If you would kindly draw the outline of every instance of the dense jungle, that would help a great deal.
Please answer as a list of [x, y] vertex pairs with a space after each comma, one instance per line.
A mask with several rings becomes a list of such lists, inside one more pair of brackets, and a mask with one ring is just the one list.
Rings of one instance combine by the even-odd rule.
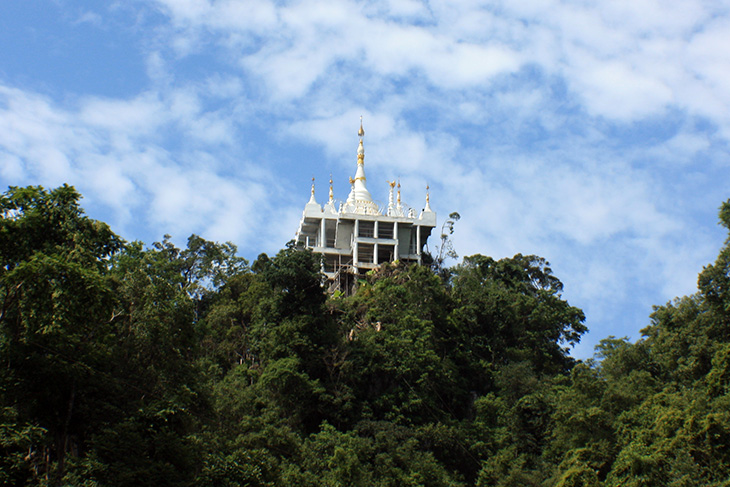
[[[447, 269], [393, 263], [367, 275], [350, 297], [325, 293], [318, 254], [289, 245], [274, 256], [262, 254], [251, 263], [236, 255], [236, 247], [190, 236], [186, 248], [177, 248], [168, 237], [151, 245], [124, 241], [104, 223], [86, 217], [75, 188], [64, 186], [54, 189], [10, 187], [0, 198], [0, 485], [83, 486], [624, 486], [730, 486], [730, 239], [699, 275], [697, 293], [656, 307], [638, 341], [612, 336], [601, 341], [592, 360], [574, 360], [568, 352], [586, 330], [584, 313], [561, 298], [562, 285], [543, 257], [521, 255], [499, 260], [476, 254]], [[720, 207], [720, 222], [730, 230], [730, 200]]]

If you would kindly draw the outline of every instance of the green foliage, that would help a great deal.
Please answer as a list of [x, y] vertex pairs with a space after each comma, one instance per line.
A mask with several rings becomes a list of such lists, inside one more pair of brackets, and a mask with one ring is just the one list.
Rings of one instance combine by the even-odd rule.
[[353, 367], [359, 373], [349, 381], [371, 418], [388, 420], [400, 423], [421, 423], [440, 419], [453, 408], [454, 367], [443, 352], [448, 297], [439, 279], [425, 267], [394, 265], [384, 267], [364, 284], [356, 295], [344, 304], [350, 308], [342, 320], [342, 325], [350, 340], [348, 346]]
[[[370, 272], [351, 297], [325, 295], [320, 256], [290, 245], [271, 258], [262, 253], [249, 268], [232, 244], [211, 243], [193, 234], [181, 250], [168, 237], [146, 249], [140, 242], [125, 243], [103, 224], [85, 217], [74, 189], [66, 186], [48, 192], [41, 187], [9, 188], [0, 201], [0, 485], [403, 486], [723, 486], [730, 476], [730, 238], [716, 260], [700, 273], [698, 293], [655, 308], [639, 342], [610, 336], [599, 343], [594, 360], [575, 362], [567, 353], [586, 330], [583, 313], [561, 298], [562, 285], [543, 258], [519, 255], [502, 261], [475, 254], [450, 270], [395, 263]], [[721, 207], [720, 220], [730, 231], [730, 204]]]
[[574, 345], [587, 329], [583, 323], [585, 318], [582, 312], [561, 299], [562, 283], [555, 277], [544, 259], [534, 256], [523, 256], [519, 254], [513, 258], [496, 261], [488, 257], [477, 255], [465, 258], [463, 264], [454, 268], [453, 293], [456, 304], [452, 317], [460, 345], [465, 348], [465, 353], [482, 361], [478, 367], [486, 372], [487, 364], [502, 365], [510, 362], [529, 361], [539, 372], [554, 373], [568, 370], [573, 363], [568, 354], [568, 345]]
[[[49, 192], [40, 187], [12, 188], [0, 198], [0, 352], [3, 388], [0, 393], [7, 458], [1, 474], [23, 479], [22, 483], [69, 484], [95, 482], [118, 485], [160, 485], [185, 483], [195, 473], [197, 448], [188, 436], [197, 426], [193, 414], [206, 411], [205, 400], [195, 362], [199, 338], [194, 319], [203, 297], [202, 283], [216, 284], [242, 262], [233, 256], [234, 249], [191, 237], [189, 248], [181, 252], [166, 240], [146, 252], [139, 243], [127, 245], [104, 224], [85, 217], [78, 203], [80, 195], [67, 185]], [[25, 451], [20, 461], [19, 447]]]
[[12, 188], [0, 198], [0, 356], [2, 362], [2, 382], [7, 385], [0, 392], [0, 405], [15, 418], [15, 425], [6, 423], [10, 444], [28, 443], [26, 471], [34, 478], [60, 479], [64, 472], [67, 453], [79, 447], [89, 433], [89, 425], [99, 420], [93, 402], [109, 392], [104, 380], [114, 340], [110, 318], [115, 299], [108, 271], [108, 258], [121, 247], [122, 241], [112, 233], [105, 224], [86, 218], [78, 204], [79, 195], [70, 187], [65, 186], [49, 192], [40, 187]]
[[351, 432], [340, 432], [325, 422], [320, 432], [311, 436], [305, 441], [297, 466], [290, 469], [283, 481], [289, 485], [346, 487], [344, 486], [371, 486], [386, 487], [409, 486], [458, 487], [464, 485], [442, 467], [429, 452], [422, 450], [408, 429], [393, 426], [392, 423], [368, 423]]
[[[729, 236], [715, 263], [706, 267], [700, 274], [698, 282], [698, 286], [707, 303], [716, 314], [716, 318], [720, 324], [724, 325], [725, 331], [724, 338], [727, 338], [727, 328], [730, 318], [730, 236]], [[730, 231], [730, 200], [722, 204], [720, 211], [720, 223]]]
[[74, 188], [66, 185], [48, 192], [39, 186], [22, 188], [12, 187], [0, 197], [0, 259], [3, 264], [3, 271], [11, 270], [17, 265], [30, 259], [34, 254], [55, 255], [63, 255], [71, 261], [88, 265], [99, 269], [105, 267], [105, 259], [116, 252], [122, 246], [122, 240], [111, 232], [106, 224], [85, 217], [78, 201], [82, 197]]

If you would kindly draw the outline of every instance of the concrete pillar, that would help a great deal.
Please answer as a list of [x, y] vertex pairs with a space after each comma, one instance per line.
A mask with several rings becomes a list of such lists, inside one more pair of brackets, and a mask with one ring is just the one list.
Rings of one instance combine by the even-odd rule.
[[[378, 259], [378, 246], [377, 241], [374, 245], [374, 249], [373, 262], [375, 265], [379, 264]], [[373, 235], [375, 239], [379, 238], [379, 222], [376, 220], [374, 223], [374, 231]]]
[[352, 248], [353, 254], [353, 259], [352, 257], [353, 265], [354, 269], [357, 274], [358, 270], [358, 245], [357, 240], [359, 233], [359, 220], [356, 218], [353, 228], [354, 233], [352, 238], [353, 244]]
[[399, 242], [399, 238], [398, 221], [394, 222], [394, 231], [393, 238], [395, 239], [394, 260], [399, 260], [400, 255]]
[[320, 230], [320, 242], [319, 246], [322, 247], [326, 247], [326, 219], [322, 217], [321, 221]]

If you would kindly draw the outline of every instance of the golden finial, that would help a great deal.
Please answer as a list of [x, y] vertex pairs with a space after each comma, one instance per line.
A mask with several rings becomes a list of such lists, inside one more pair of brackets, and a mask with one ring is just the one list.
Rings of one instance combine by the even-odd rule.
[[427, 185], [426, 189], [427, 191], [426, 199], [427, 205], [430, 201], [430, 196], [429, 192], [430, 188], [428, 184]]
[[360, 116], [360, 127], [358, 132], [358, 136], [362, 138], [365, 134], [363, 127], [362, 116]]
[[392, 181], [387, 181], [391, 189], [393, 189], [395, 187], [396, 183], [396, 181], [394, 180]]
[[333, 183], [332, 176], [330, 173], [329, 186], [329, 200], [332, 201], [333, 199]]
[[349, 177], [349, 182], [351, 185], [354, 184], [355, 180], [351, 177]]
[[399, 180], [398, 179], [397, 188], [397, 201], [399, 207], [401, 204], [401, 185]]
[[308, 203], [309, 204], [316, 204], [315, 195], [315, 179], [316, 178], [312, 177], [311, 192], [310, 199]]

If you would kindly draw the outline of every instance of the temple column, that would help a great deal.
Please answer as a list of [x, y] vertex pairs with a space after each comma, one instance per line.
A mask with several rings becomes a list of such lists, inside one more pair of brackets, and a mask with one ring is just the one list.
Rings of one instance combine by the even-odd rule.
[[399, 260], [400, 253], [399, 244], [399, 238], [398, 221], [394, 222], [394, 232], [393, 237], [395, 240], [395, 246], [393, 259], [395, 260]]
[[356, 273], [358, 272], [358, 244], [357, 240], [359, 233], [359, 221], [360, 220], [356, 219], [353, 229], [354, 229], [353, 237], [353, 266]]
[[326, 247], [326, 219], [322, 217], [321, 221], [320, 230], [320, 247]]

